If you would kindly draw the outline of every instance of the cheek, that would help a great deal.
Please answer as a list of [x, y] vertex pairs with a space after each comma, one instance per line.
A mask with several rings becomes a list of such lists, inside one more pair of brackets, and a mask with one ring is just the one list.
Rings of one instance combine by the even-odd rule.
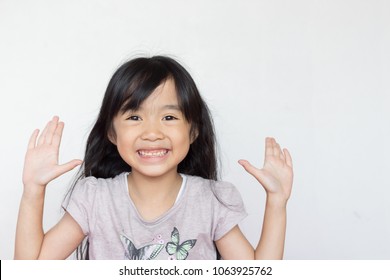
[[126, 159], [129, 155], [128, 148], [127, 146], [122, 144], [121, 142], [117, 142], [117, 148], [118, 152], [122, 159], [124, 159], [126, 162]]
[[182, 135], [181, 141], [177, 143], [177, 147], [178, 147], [180, 151], [180, 156], [182, 161], [185, 157], [186, 157], [190, 149], [191, 142], [190, 139], [189, 135], [187, 136]]
[[132, 148], [134, 145], [134, 139], [133, 139], [127, 135], [123, 134], [119, 134], [116, 138], [116, 145], [119, 152], [122, 157], [125, 154], [123, 153], [128, 153]]
[[190, 130], [189, 128], [185, 128], [175, 131], [174, 137], [178, 143], [186, 144], [190, 145], [192, 143], [191, 139]]

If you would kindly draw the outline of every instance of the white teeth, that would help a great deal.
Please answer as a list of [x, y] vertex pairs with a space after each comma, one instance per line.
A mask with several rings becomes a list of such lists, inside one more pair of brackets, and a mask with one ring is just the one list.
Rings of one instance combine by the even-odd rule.
[[149, 151], [151, 152], [147, 151], [139, 150], [138, 152], [141, 156], [152, 157], [160, 157], [164, 156], [168, 152], [167, 150], [159, 151]]

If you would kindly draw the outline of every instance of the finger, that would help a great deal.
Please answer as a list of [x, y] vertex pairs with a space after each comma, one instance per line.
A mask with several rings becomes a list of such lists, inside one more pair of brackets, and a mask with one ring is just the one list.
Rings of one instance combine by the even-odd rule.
[[246, 160], [240, 160], [238, 161], [241, 166], [243, 166], [244, 169], [249, 173], [254, 176], [255, 176], [254, 174], [259, 170], [251, 164]]
[[50, 144], [52, 144], [53, 136], [57, 129], [58, 125], [59, 118], [58, 116], [54, 116], [53, 119], [49, 123], [48, 128], [45, 135], [45, 143]]
[[273, 143], [273, 153], [275, 157], [280, 157], [281, 155], [281, 150], [280, 146], [275, 140], [274, 138]]
[[264, 185], [264, 180], [262, 171], [258, 169], [248, 162], [249, 161], [243, 160], [238, 160], [239, 164], [243, 166], [245, 170], [255, 178], [260, 184]]
[[39, 135], [39, 129], [38, 129], [34, 130], [34, 131], [30, 137], [28, 145], [28, 149], [34, 149], [36, 144], [38, 133]]
[[49, 126], [51, 122], [50, 120], [40, 134], [38, 140], [37, 145], [42, 145], [45, 141], [45, 137]]
[[63, 122], [59, 122], [53, 136], [52, 140], [52, 144], [58, 147], [60, 146], [62, 135], [64, 127], [64, 123]]
[[56, 178], [70, 171], [76, 167], [82, 164], [82, 161], [78, 159], [76, 159], [69, 162], [58, 166], [57, 171], [56, 169], [56, 174], [53, 176]]
[[284, 163], [285, 160], [285, 156], [283, 152], [281, 150], [280, 157], [279, 155], [280, 161], [281, 159]]
[[283, 150], [286, 160], [286, 164], [290, 167], [292, 168], [293, 166], [292, 158], [291, 155], [287, 149], [286, 148], [284, 149]]
[[266, 137], [265, 144], [265, 158], [267, 158], [269, 156], [273, 156], [273, 145], [272, 138], [270, 137]]
[[274, 155], [284, 162], [285, 160], [285, 154], [284, 154], [282, 149], [281, 148], [279, 143], [275, 142], [276, 144], [274, 148]]

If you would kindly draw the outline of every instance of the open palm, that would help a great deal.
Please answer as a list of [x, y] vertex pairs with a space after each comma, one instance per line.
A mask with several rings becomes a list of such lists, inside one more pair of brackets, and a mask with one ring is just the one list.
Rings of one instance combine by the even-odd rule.
[[293, 178], [293, 169], [291, 156], [288, 150], [286, 149], [281, 150], [280, 145], [276, 142], [274, 138], [266, 138], [264, 167], [260, 169], [255, 167], [246, 160], [240, 160], [239, 163], [243, 166], [245, 170], [256, 178], [264, 188], [268, 195], [277, 196], [281, 199], [287, 201], [291, 194]]
[[46, 186], [51, 181], [61, 175], [69, 171], [81, 163], [81, 160], [73, 160], [67, 163], [60, 165], [58, 164], [59, 152], [59, 148], [64, 127], [64, 123], [59, 121], [59, 117], [54, 117], [47, 125], [39, 136], [39, 130], [35, 130], [31, 136], [25, 158], [23, 174], [23, 181], [24, 185], [29, 185]]

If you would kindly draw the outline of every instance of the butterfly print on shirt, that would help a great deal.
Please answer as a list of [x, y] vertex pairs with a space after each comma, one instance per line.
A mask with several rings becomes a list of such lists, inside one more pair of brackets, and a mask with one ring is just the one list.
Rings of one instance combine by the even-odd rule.
[[171, 256], [170, 259], [183, 260], [185, 260], [188, 256], [189, 252], [188, 251], [193, 248], [196, 242], [196, 239], [193, 239], [187, 240], [180, 244], [180, 237], [179, 232], [175, 226], [171, 234], [171, 242], [166, 243], [166, 249], [167, 253]]

